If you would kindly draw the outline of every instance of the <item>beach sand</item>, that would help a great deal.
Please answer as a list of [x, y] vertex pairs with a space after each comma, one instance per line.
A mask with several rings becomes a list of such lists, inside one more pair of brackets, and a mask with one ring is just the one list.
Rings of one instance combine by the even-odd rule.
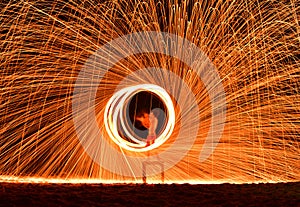
[[55, 184], [33, 183], [0, 183], [0, 206], [95, 206], [272, 206], [300, 206], [300, 182], [294, 183], [260, 184], [203, 184], [199, 185], [181, 184], [119, 184], [115, 185], [101, 184]]

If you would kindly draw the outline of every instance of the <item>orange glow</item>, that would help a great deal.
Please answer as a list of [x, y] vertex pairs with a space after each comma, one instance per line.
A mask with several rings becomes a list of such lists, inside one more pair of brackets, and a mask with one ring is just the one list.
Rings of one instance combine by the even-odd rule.
[[[129, 1], [84, 1], [66, 2], [62, 0], [28, 1], [0, 3], [0, 59], [0, 182], [85, 183], [142, 183], [142, 177], [135, 174], [135, 170], [142, 171], [141, 162], [131, 164], [127, 157], [148, 159], [147, 150], [131, 151], [117, 144], [105, 129], [105, 106], [127, 76], [128, 82], [141, 84], [162, 82], [174, 90], [170, 98], [173, 103], [175, 120], [171, 136], [159, 146], [149, 147], [151, 155], [156, 156], [167, 151], [182, 134], [188, 138], [191, 131], [195, 131], [195, 141], [180, 161], [164, 171], [164, 183], [188, 183], [192, 184], [225, 183], [290, 182], [300, 180], [300, 90], [299, 21], [300, 5], [294, 1], [260, 1], [252, 0], [222, 1], [174, 1], [162, 0], [160, 4], [153, 0]], [[103, 79], [99, 82], [80, 86], [84, 92], [94, 87], [97, 92], [94, 109], [98, 126], [106, 142], [121, 155], [118, 159], [112, 156], [109, 150], [101, 145], [89, 144], [89, 149], [103, 152], [105, 161], [117, 172], [111, 172], [107, 167], [103, 167], [103, 159], [96, 163], [82, 144], [79, 136], [88, 136], [83, 129], [78, 136], [74, 122], [72, 102], [76, 97], [75, 84], [81, 70], [103, 45], [122, 36], [143, 31], [154, 31], [175, 34], [197, 46], [212, 63], [217, 71], [226, 96], [226, 119], [223, 133], [212, 155], [203, 161], [198, 160], [211, 127], [215, 109], [222, 104], [217, 102], [214, 107], [209, 92], [214, 92], [214, 83], [208, 88], [197, 72], [189, 65], [178, 59], [166, 54], [145, 53], [131, 55], [119, 61], [103, 74]], [[137, 71], [150, 67], [163, 69], [179, 77], [182, 82], [166, 79], [170, 77], [159, 70], [155, 70], [155, 76], [148, 71], [140, 76]], [[182, 93], [184, 83], [195, 99], [196, 107], [190, 107], [187, 95]], [[161, 183], [160, 173], [147, 177], [147, 183]], [[112, 49], [121, 54], [126, 50], [121, 45]], [[145, 46], [151, 48], [155, 43], [145, 38]], [[177, 158], [178, 152], [168, 154], [171, 160]], [[111, 60], [107, 52], [107, 62], [99, 64], [97, 70]], [[173, 42], [168, 42], [161, 47], [166, 50]], [[155, 171], [158, 166], [149, 166], [149, 172]], [[88, 127], [89, 123], [79, 122], [81, 127]], [[179, 47], [176, 54], [186, 52]], [[192, 114], [182, 119], [187, 111]], [[170, 160], [163, 160], [166, 167]], [[187, 123], [199, 124], [199, 128]], [[116, 159], [122, 163], [116, 166]], [[209, 70], [202, 70], [204, 74]], [[177, 147], [183, 149], [184, 145]], [[196, 64], [196, 68], [202, 67]]]

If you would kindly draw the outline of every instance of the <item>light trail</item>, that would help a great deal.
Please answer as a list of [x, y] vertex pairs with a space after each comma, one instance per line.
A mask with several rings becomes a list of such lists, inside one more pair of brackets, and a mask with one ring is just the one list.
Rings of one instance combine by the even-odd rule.
[[[82, 92], [96, 91], [95, 106], [82, 109], [82, 121], [87, 115], [87, 111], [94, 107], [99, 130], [111, 147], [125, 156], [146, 159], [148, 150], [154, 155], [158, 155], [166, 151], [180, 138], [190, 138], [196, 130], [195, 141], [181, 160], [165, 171], [165, 183], [244, 183], [300, 181], [300, 147], [299, 143], [300, 119], [300, 36], [299, 32], [300, 4], [296, 1], [259, 1], [251, 0], [221, 1], [172, 1], [164, 0], [159, 2], [152, 0], [130, 1], [96, 1], [30, 0], [26, 1], [0, 2], [0, 170], [1, 180], [12, 182], [129, 183], [142, 182], [140, 176], [127, 176], [128, 162], [134, 174], [141, 169], [140, 162], [135, 163], [124, 160], [120, 165], [115, 166], [116, 157], [112, 156], [110, 149], [88, 142], [88, 149], [99, 153], [94, 156], [103, 157], [95, 163], [81, 143], [79, 136], [89, 141], [89, 134], [82, 129], [89, 129], [89, 123], [82, 122], [79, 126], [80, 134], [74, 124], [72, 101], [78, 97], [74, 92], [76, 81], [83, 67], [87, 65], [93, 67], [99, 57], [96, 52], [104, 45], [125, 35], [149, 31], [164, 32], [176, 35], [192, 43], [204, 53], [215, 67], [220, 79], [218, 83], [214, 82], [208, 83], [203, 80], [206, 71], [199, 72], [202, 65], [196, 61], [195, 65], [190, 66], [179, 59], [165, 54], [188, 54], [189, 50], [183, 50], [171, 41], [160, 47], [165, 53], [144, 53], [131, 55], [119, 61], [103, 74], [101, 82], [96, 78], [89, 80], [89, 85], [80, 85]], [[168, 139], [149, 150], [141, 148], [140, 152], [119, 147], [112, 139], [116, 134], [111, 134], [105, 129], [104, 114], [108, 102], [115, 92], [130, 83], [155, 84], [172, 92], [171, 98], [175, 117], [174, 127]], [[222, 103], [217, 101], [212, 105], [211, 94], [215, 93], [217, 85], [222, 85], [226, 96], [226, 120], [223, 133], [217, 145], [210, 143], [214, 151], [209, 157], [199, 161], [199, 158], [211, 129], [213, 133], [217, 131], [213, 125], [218, 119], [218, 108], [222, 109]], [[125, 54], [128, 49], [121, 46], [113, 48], [103, 56], [106, 62], [97, 63], [100, 72], [115, 59], [111, 54]], [[136, 72], [146, 68], [161, 68], [179, 77], [180, 81], [171, 80], [163, 70]], [[150, 38], [145, 38], [141, 50], [155, 48], [155, 42]], [[159, 183], [159, 175], [150, 175], [148, 182]], [[176, 150], [168, 154], [169, 160], [178, 159]], [[193, 95], [196, 101], [195, 106], [191, 106], [187, 94]], [[110, 171], [103, 166], [110, 162], [115, 172]], [[179, 151], [185, 149], [184, 141], [178, 147]], [[186, 85], [188, 94], [181, 93]], [[165, 164], [171, 166], [171, 162], [165, 159]], [[96, 60], [87, 62], [92, 55]], [[200, 111], [196, 116], [192, 115], [194, 111]], [[155, 171], [155, 165], [149, 169]], [[127, 77], [128, 82], [121, 82]], [[196, 58], [186, 55], [185, 58]]]

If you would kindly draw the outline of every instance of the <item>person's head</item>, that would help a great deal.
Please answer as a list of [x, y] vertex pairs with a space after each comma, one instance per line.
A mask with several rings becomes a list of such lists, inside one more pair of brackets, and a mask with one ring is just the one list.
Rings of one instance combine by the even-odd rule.
[[137, 113], [135, 117], [135, 121], [136, 121], [142, 126], [148, 129], [149, 128], [150, 128], [149, 112], [148, 114], [146, 111], [142, 111], [138, 113]]

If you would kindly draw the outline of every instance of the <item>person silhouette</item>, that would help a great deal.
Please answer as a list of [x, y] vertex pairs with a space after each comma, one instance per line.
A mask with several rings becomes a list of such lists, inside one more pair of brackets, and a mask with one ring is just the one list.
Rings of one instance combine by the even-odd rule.
[[152, 145], [157, 137], [156, 131], [158, 123], [158, 114], [153, 110], [149, 113], [148, 113], [144, 111], [136, 115], [135, 120], [140, 122], [142, 126], [148, 129], [148, 134], [146, 140], [146, 145], [145, 147]]

